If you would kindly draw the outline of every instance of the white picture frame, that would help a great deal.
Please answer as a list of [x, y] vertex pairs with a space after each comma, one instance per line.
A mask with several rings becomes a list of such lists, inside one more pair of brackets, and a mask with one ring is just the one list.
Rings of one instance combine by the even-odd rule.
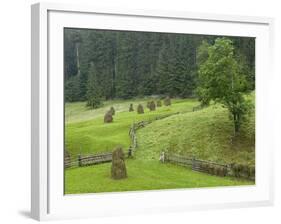
[[[31, 204], [31, 213], [33, 218], [38, 220], [125, 215], [130, 211], [130, 214], [182, 211], [198, 209], [271, 205], [273, 201], [273, 136], [271, 132], [274, 123], [270, 118], [270, 109], [266, 106], [270, 95], [273, 77], [272, 67], [273, 31], [273, 18], [207, 14], [199, 13], [140, 10], [104, 9], [88, 6], [41, 3], [32, 6], [32, 129]], [[88, 28], [98, 28], [109, 29], [183, 33], [187, 33], [249, 36], [256, 37], [256, 171], [256, 184], [252, 186], [207, 188], [201, 189], [186, 189], [112, 193], [106, 193], [75, 195], [63, 195], [63, 188], [63, 50], [63, 27]]]

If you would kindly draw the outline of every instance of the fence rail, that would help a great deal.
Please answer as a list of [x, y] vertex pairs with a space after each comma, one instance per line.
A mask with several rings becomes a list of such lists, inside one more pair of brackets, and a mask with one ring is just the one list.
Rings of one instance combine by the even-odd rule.
[[194, 112], [200, 110], [204, 109], [206, 106], [200, 104], [200, 105], [193, 107], [192, 111]]
[[243, 165], [237, 164], [222, 164], [211, 161], [195, 159], [194, 157], [186, 157], [178, 155], [161, 152], [160, 159], [162, 162], [166, 162], [176, 164], [181, 166], [190, 167], [191, 169], [195, 171], [202, 172], [218, 176], [230, 176], [248, 179], [254, 181], [255, 179], [255, 168], [252, 166]]
[[[192, 170], [209, 173], [209, 168], [212, 169], [220, 168], [227, 169], [228, 167], [228, 166], [224, 164], [220, 164], [215, 162], [203, 160], [196, 159], [193, 157], [184, 157], [179, 155], [175, 155], [169, 154], [166, 153], [164, 157], [164, 161], [172, 163], [183, 166], [188, 166], [192, 168]], [[210, 167], [211, 165], [212, 167], [212, 168]]]
[[101, 153], [103, 154], [87, 155], [79, 155], [78, 158], [78, 162], [79, 166], [85, 166], [98, 164], [102, 163], [111, 162], [112, 160], [112, 153]]
[[64, 160], [64, 167], [67, 168], [81, 167], [84, 166], [93, 165], [110, 162], [112, 161], [112, 154], [111, 152], [109, 153], [103, 153], [91, 155], [78, 155], [78, 158], [76, 159], [71, 159], [70, 156], [65, 157]]
[[64, 166], [66, 168], [71, 168], [78, 167], [79, 166], [78, 161], [79, 160], [70, 160], [66, 161], [65, 159]]
[[171, 163], [180, 165], [185, 166], [192, 166], [192, 158], [183, 157], [178, 155], [165, 154], [164, 159], [165, 162], [169, 162]]
[[146, 126], [154, 121], [163, 119], [169, 117], [173, 115], [179, 114], [179, 112], [175, 112], [177, 113], [172, 113], [155, 117], [149, 120], [142, 121], [135, 123], [132, 124], [129, 130], [129, 134], [131, 141], [131, 143], [128, 154], [129, 154], [129, 156], [133, 154], [138, 147], [137, 136], [136, 132], [137, 130]]

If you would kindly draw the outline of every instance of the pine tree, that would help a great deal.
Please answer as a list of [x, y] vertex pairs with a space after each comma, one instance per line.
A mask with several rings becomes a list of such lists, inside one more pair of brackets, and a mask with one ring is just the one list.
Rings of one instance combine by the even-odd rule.
[[80, 99], [80, 77], [76, 75], [71, 77], [66, 81], [65, 88], [65, 94], [64, 92], [65, 100], [68, 102], [72, 102], [79, 101]]
[[[178, 97], [189, 97], [193, 95], [198, 83], [198, 66], [206, 57], [206, 52], [199, 48], [200, 44], [205, 40], [206, 45], [213, 45], [217, 36], [162, 33], [136, 32], [77, 29], [65, 29], [64, 36], [64, 52], [65, 100], [71, 102], [88, 100], [90, 76], [91, 62], [95, 65], [96, 78], [100, 88], [99, 93], [100, 98], [107, 100], [117, 98], [125, 99], [160, 94]], [[244, 37], [229, 37], [233, 43], [235, 58], [242, 67], [251, 89], [255, 89], [255, 39]]]
[[89, 76], [87, 88], [87, 106], [91, 107], [92, 108], [98, 108], [101, 104], [101, 92], [97, 77], [97, 76], [95, 68], [94, 63], [91, 63], [89, 72]]

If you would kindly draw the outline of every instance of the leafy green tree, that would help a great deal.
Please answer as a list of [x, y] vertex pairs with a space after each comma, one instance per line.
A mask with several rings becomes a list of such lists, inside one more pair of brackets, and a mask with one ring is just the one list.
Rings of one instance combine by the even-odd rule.
[[234, 131], [235, 135], [238, 132], [245, 117], [250, 108], [249, 102], [246, 101], [244, 95], [248, 89], [248, 85], [246, 77], [243, 71], [235, 58], [234, 52], [234, 48], [233, 44], [231, 40], [227, 38], [217, 38], [212, 46], [208, 47], [208, 58], [199, 65], [199, 82], [198, 93], [201, 94], [200, 99], [206, 101], [214, 100], [216, 102], [222, 103], [229, 111], [234, 124]]
[[100, 85], [99, 85], [96, 71], [94, 63], [91, 63], [89, 71], [89, 75], [87, 87], [87, 106], [88, 106], [92, 108], [98, 108], [101, 104], [101, 92]]

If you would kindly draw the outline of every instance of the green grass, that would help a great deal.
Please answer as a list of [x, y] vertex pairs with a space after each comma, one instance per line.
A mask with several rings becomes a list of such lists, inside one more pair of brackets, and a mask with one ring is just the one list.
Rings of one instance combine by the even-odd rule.
[[[137, 131], [139, 147], [136, 152], [133, 159], [126, 159], [128, 178], [123, 180], [114, 180], [110, 178], [110, 163], [93, 166], [68, 169], [65, 173], [65, 194], [125, 191], [166, 189], [245, 185], [254, 184], [254, 182], [227, 177], [219, 177], [193, 171], [189, 168], [182, 167], [171, 164], [163, 164], [158, 161], [160, 152], [164, 150], [183, 155], [194, 155], [198, 158], [221, 162], [231, 162], [254, 163], [254, 114], [244, 124], [239, 135], [233, 137], [233, 124], [229, 119], [227, 110], [218, 105], [214, 105], [197, 112], [191, 112], [193, 107], [199, 104], [195, 99], [172, 99], [172, 106], [167, 107], [163, 106], [152, 112], [145, 109], [145, 113], [140, 115], [135, 112], [128, 112], [130, 102], [136, 107], [141, 102], [146, 107], [146, 101], [142, 99], [125, 101], [107, 101], [103, 107], [95, 110], [90, 110], [85, 107], [85, 102], [66, 104], [66, 121], [65, 132], [66, 148], [74, 159], [80, 153], [84, 154], [110, 151], [118, 145], [122, 145], [127, 152], [130, 142], [128, 132], [130, 125], [135, 122], [152, 118], [156, 116], [178, 112], [182, 113], [164, 119], [155, 121], [144, 128]], [[107, 124], [102, 123], [104, 114], [112, 105], [116, 110], [113, 123]]]
[[114, 180], [110, 178], [110, 169], [111, 165], [110, 163], [67, 170], [65, 177], [65, 193], [68, 194], [87, 193], [106, 192], [131, 191], [144, 190], [168, 189], [183, 188], [213, 187], [220, 186], [248, 185], [253, 184], [253, 182], [226, 177], [219, 177], [192, 171], [190, 169], [170, 164], [163, 164], [158, 161], [153, 161], [149, 160], [147, 161], [139, 159], [128, 159], [126, 163], [128, 175], [128, 179], [118, 180]]
[[181, 114], [169, 117], [165, 119], [156, 121], [138, 131], [139, 155], [148, 159], [158, 156], [162, 150], [186, 156], [195, 156], [196, 158], [224, 163], [234, 163], [232, 162], [255, 165], [255, 135], [254, 114], [242, 125], [239, 135], [234, 136], [233, 129], [233, 123], [229, 118], [228, 111], [220, 105], [214, 105], [202, 110], [190, 113]]
[[[163, 106], [156, 109], [158, 110], [150, 112], [146, 107], [144, 114], [137, 114], [137, 112], [128, 112], [130, 101], [120, 102], [120, 101], [108, 103], [101, 108], [96, 110], [90, 110], [85, 107], [85, 103], [80, 103], [66, 104], [66, 120], [67, 122], [65, 128], [65, 141], [66, 147], [72, 157], [77, 158], [78, 153], [85, 154], [112, 151], [116, 146], [120, 145], [127, 149], [128, 149], [130, 142], [128, 132], [130, 127], [133, 122], [149, 119], [157, 116], [176, 112], [191, 111], [194, 106], [199, 104], [195, 99], [185, 100], [177, 99], [173, 101], [173, 106]], [[104, 123], [103, 118], [105, 111], [109, 110], [109, 109], [112, 104], [116, 110], [113, 123]], [[146, 104], [143, 100], [137, 100], [133, 101], [135, 110], [138, 103], [142, 102], [145, 108]], [[79, 118], [79, 113], [82, 116]]]

